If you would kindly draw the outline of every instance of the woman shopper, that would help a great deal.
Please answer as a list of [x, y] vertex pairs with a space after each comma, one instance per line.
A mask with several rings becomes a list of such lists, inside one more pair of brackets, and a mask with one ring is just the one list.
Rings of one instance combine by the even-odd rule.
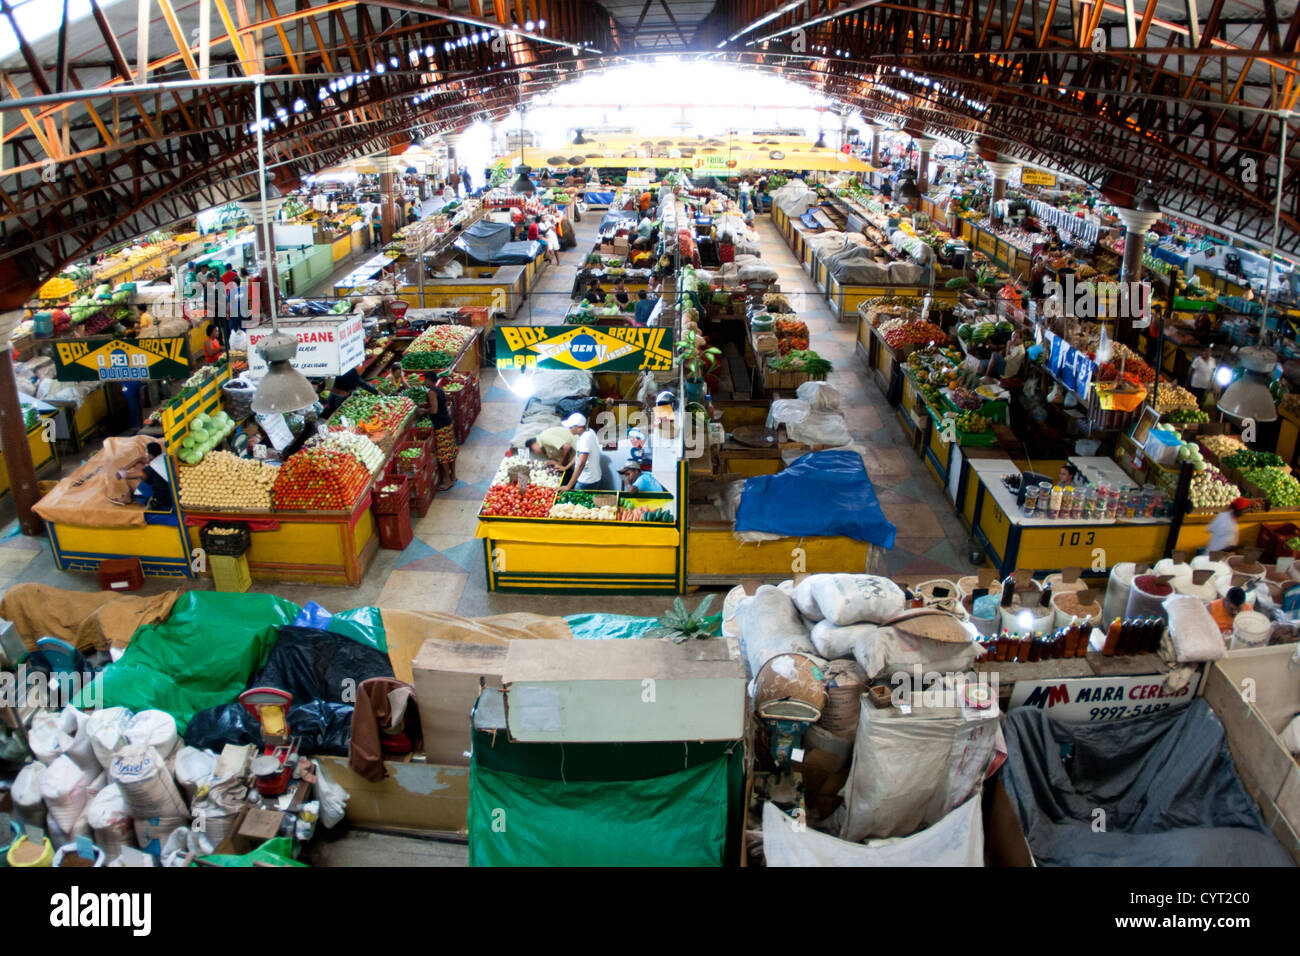
[[433, 424], [435, 440], [435, 457], [438, 467], [438, 491], [447, 491], [456, 484], [455, 470], [458, 448], [452, 419], [445, 392], [436, 385], [438, 375], [435, 371], [424, 374], [424, 383], [428, 390], [428, 408]]

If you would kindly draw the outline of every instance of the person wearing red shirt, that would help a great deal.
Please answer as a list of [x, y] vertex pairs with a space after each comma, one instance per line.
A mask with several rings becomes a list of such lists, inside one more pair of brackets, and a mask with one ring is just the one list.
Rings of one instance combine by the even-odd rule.
[[529, 223], [527, 237], [529, 241], [537, 241], [539, 237], [539, 231], [537, 219], [535, 218]]
[[239, 275], [235, 271], [231, 263], [226, 263], [225, 272], [221, 275], [220, 280], [223, 285], [232, 284], [238, 284], [239, 280]]

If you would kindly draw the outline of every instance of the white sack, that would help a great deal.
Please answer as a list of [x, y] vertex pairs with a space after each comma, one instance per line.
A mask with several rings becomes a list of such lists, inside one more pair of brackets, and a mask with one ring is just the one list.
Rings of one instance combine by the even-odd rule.
[[768, 867], [892, 867], [951, 866], [983, 867], [983, 835], [980, 798], [977, 794], [930, 827], [909, 837], [871, 841], [864, 845], [850, 843], [808, 828], [795, 829], [793, 820], [769, 802], [764, 804], [762, 826], [764, 855]]
[[51, 763], [41, 780], [41, 795], [45, 802], [50, 822], [57, 825], [64, 834], [70, 835], [74, 831], [76, 822], [91, 797], [87, 789], [89, 779], [84, 771], [66, 755], [61, 755]]
[[1203, 601], [1191, 595], [1174, 595], [1162, 601], [1168, 620], [1168, 637], [1175, 660], [1179, 662], [1199, 662], [1216, 660], [1224, 656], [1226, 649], [1223, 637], [1216, 622]]
[[41, 791], [41, 781], [47, 769], [45, 763], [33, 762], [24, 766], [17, 775], [11, 790], [11, 794], [15, 809], [15, 815], [23, 822], [44, 829], [47, 814]]
[[1292, 719], [1284, 729], [1280, 736], [1284, 745], [1291, 754], [1300, 754], [1300, 715]]
[[[812, 583], [816, 575], [806, 577], [795, 586], [791, 595], [796, 607], [801, 615], [809, 621], [818, 622], [823, 620], [823, 615], [812, 591]], [[817, 642], [815, 634], [812, 639], [815, 646]], [[822, 656], [827, 657], [834, 656], [823, 653]]]
[[110, 780], [119, 786], [132, 815], [137, 821], [149, 818], [188, 818], [187, 807], [170, 774], [163, 759], [155, 748], [142, 745], [132, 744], [120, 750], [109, 768]]
[[764, 585], [759, 587], [755, 595], [739, 601], [736, 611], [736, 620], [746, 661], [747, 677], [753, 679], [767, 660], [780, 654], [792, 652], [815, 654], [816, 650], [809, 639], [809, 635], [790, 597], [776, 586]]
[[124, 734], [130, 744], [152, 747], [165, 759], [170, 755], [177, 745], [178, 737], [175, 719], [168, 713], [158, 710], [145, 710], [137, 713], [128, 721], [124, 729]]
[[205, 788], [215, 769], [218, 757], [214, 752], [185, 746], [181, 748], [176, 754], [173, 770], [177, 781], [188, 800], [192, 801], [200, 790]]
[[952, 708], [922, 708], [904, 716], [894, 709], [880, 710], [863, 703], [849, 778], [842, 791], [846, 812], [841, 838], [855, 843], [869, 837], [911, 836], [923, 826], [935, 824], [978, 791], [994, 750], [1000, 714], [995, 706], [977, 716]]
[[813, 575], [812, 592], [823, 617], [838, 626], [860, 623], [881, 623], [902, 613], [906, 603], [904, 591], [889, 578], [873, 575], [838, 573]]
[[132, 716], [131, 711], [123, 707], [112, 707], [92, 712], [87, 721], [86, 730], [89, 735], [94, 756], [101, 766], [107, 767], [111, 764], [114, 754], [128, 743], [123, 730]]

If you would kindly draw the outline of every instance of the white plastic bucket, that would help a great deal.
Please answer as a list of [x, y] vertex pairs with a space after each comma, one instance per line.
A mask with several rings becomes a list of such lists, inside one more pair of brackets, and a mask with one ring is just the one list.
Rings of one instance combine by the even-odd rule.
[[1231, 645], [1232, 649], [1267, 646], [1272, 625], [1269, 620], [1264, 614], [1255, 611], [1243, 610], [1235, 616], [1233, 624], [1233, 636]]

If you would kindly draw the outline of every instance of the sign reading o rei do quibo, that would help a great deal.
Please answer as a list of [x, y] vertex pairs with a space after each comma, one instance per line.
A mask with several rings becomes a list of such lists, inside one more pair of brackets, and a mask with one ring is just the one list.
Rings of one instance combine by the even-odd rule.
[[[297, 336], [298, 344], [297, 351], [290, 364], [307, 377], [322, 378], [340, 375], [362, 364], [365, 354], [365, 344], [361, 316], [349, 316], [343, 319], [325, 319], [298, 326], [281, 326], [280, 332]], [[247, 332], [249, 339], [248, 361], [250, 376], [260, 378], [267, 370], [267, 365], [257, 350], [258, 344], [273, 333], [269, 326]]]
[[666, 371], [673, 367], [673, 336], [671, 328], [600, 328], [593, 326], [521, 327], [499, 327], [496, 331], [496, 368], [501, 369], [526, 369], [602, 371]]
[[138, 339], [134, 341], [112, 338], [67, 339], [55, 341], [53, 354], [57, 380], [66, 382], [77, 381], [118, 382], [185, 379], [190, 375], [188, 337]]

